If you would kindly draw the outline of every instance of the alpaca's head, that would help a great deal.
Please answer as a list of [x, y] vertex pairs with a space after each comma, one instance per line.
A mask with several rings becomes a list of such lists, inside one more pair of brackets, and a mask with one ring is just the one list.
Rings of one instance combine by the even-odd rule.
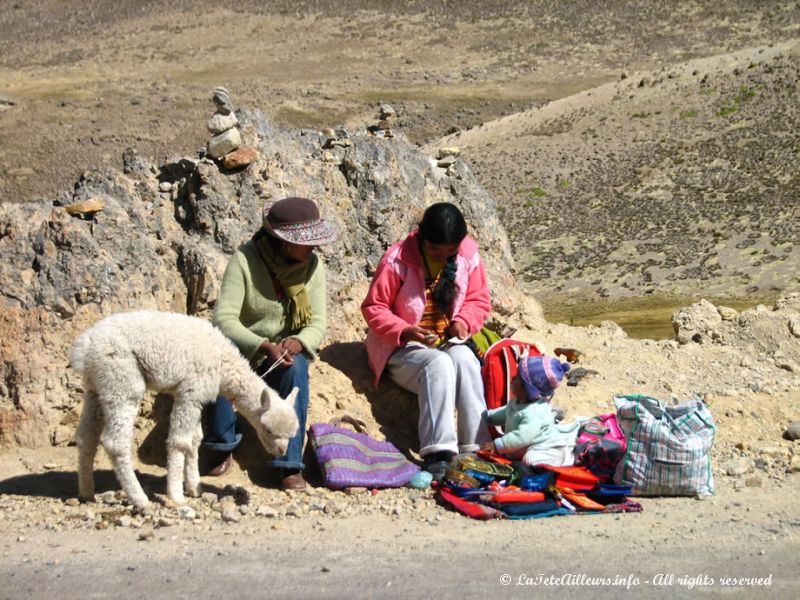
[[261, 412], [256, 429], [259, 437], [266, 450], [275, 456], [281, 456], [286, 453], [290, 439], [296, 434], [299, 424], [294, 405], [298, 390], [296, 386], [285, 400], [267, 385], [262, 392], [261, 401]]

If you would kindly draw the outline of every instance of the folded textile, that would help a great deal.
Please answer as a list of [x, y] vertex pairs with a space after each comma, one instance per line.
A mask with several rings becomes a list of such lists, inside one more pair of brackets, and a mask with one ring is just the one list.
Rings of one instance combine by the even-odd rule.
[[553, 499], [546, 499], [540, 502], [524, 503], [512, 503], [500, 505], [492, 502], [491, 506], [498, 509], [507, 515], [533, 515], [548, 512], [556, 509], [560, 506], [557, 501]]
[[447, 488], [442, 486], [438, 488], [439, 493], [441, 498], [459, 512], [471, 518], [481, 520], [487, 520], [495, 518], [504, 518], [505, 514], [501, 511], [493, 507], [460, 498], [454, 494]]
[[545, 465], [541, 465], [542, 468], [556, 473], [556, 485], [560, 487], [567, 487], [576, 490], [585, 491], [593, 488], [599, 483], [599, 478], [585, 467], [580, 466], [564, 467], [554, 467]]
[[520, 490], [519, 491], [512, 490], [495, 493], [492, 500], [495, 504], [518, 503], [535, 503], [545, 501], [545, 494], [541, 492], [532, 492]]

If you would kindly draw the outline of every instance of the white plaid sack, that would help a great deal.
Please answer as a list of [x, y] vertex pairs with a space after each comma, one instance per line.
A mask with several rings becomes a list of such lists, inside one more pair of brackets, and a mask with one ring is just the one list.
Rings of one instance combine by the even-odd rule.
[[618, 422], [627, 439], [627, 452], [618, 464], [613, 478], [615, 483], [632, 486], [632, 495], [643, 496], [682, 496], [714, 494], [714, 485], [710, 459], [710, 453], [716, 430], [713, 418], [706, 404], [699, 398], [678, 405], [668, 406], [657, 399], [642, 395], [619, 395], [614, 397]]

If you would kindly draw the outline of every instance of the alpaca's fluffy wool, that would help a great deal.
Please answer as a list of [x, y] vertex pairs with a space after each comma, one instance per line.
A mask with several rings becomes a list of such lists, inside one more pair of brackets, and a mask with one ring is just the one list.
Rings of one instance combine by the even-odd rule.
[[93, 467], [97, 446], [101, 440], [113, 463], [116, 474], [131, 503], [138, 507], [146, 506], [148, 500], [135, 475], [132, 462], [132, 446], [134, 422], [146, 390], [171, 393], [174, 399], [167, 445], [167, 494], [174, 502], [184, 502], [183, 484], [185, 475], [186, 493], [197, 496], [199, 489], [198, 450], [201, 439], [201, 408], [221, 395], [230, 399], [253, 426], [267, 450], [276, 455], [285, 454], [289, 439], [297, 432], [298, 421], [292, 405], [296, 390], [284, 401], [255, 374], [233, 344], [207, 321], [180, 314], [152, 311], [115, 314], [99, 322], [78, 337], [70, 352], [70, 365], [83, 376], [84, 406], [77, 434], [79, 453], [79, 490], [81, 497], [91, 499], [94, 494]]

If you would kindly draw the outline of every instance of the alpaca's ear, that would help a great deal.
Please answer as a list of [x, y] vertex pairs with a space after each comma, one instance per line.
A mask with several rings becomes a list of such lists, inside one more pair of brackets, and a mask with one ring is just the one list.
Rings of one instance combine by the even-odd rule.
[[290, 404], [296, 413], [297, 405], [296, 407], [297, 398], [299, 391], [299, 387], [294, 387], [285, 400], [289, 404]]
[[267, 385], [263, 390], [261, 396], [261, 407], [265, 410], [269, 410], [271, 406], [272, 400], [270, 394], [274, 393]]

